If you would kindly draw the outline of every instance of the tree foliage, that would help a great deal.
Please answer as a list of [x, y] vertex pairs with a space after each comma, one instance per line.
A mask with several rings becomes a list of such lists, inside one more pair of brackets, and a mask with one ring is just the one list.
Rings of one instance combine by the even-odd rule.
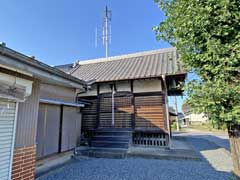
[[157, 38], [165, 40], [177, 48], [180, 54], [180, 58], [187, 71], [196, 73], [200, 79], [193, 80], [187, 83], [186, 88], [189, 99], [188, 100], [194, 110], [198, 112], [206, 112], [212, 121], [219, 125], [227, 123], [236, 124], [240, 124], [240, 38], [240, 0], [155, 0], [161, 9], [165, 12], [166, 20], [154, 28]]

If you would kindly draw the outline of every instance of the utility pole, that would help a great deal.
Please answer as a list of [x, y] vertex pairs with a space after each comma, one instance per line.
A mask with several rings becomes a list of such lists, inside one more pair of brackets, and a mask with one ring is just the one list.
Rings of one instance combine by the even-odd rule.
[[176, 114], [177, 115], [176, 118], [177, 131], [179, 131], [180, 130], [179, 125], [178, 113], [177, 100], [176, 96], [174, 96], [174, 101]]

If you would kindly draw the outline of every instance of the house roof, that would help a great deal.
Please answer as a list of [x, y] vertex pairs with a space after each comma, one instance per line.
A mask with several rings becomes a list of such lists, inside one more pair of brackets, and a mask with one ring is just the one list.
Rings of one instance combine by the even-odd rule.
[[33, 57], [30, 57], [23, 54], [19, 52], [13, 50], [9, 48], [3, 43], [4, 44], [0, 44], [0, 65], [13, 68], [16, 69], [26, 72], [30, 73], [34, 77], [40, 79], [44, 83], [48, 83], [60, 85], [68, 87], [78, 88], [82, 88], [83, 86], [87, 86], [87, 83], [79, 78], [77, 78], [66, 73], [56, 68], [52, 67], [37, 60]]
[[173, 116], [177, 116], [176, 111], [173, 107], [169, 106], [169, 109], [168, 110], [170, 115]]
[[[135, 79], [143, 79], [148, 78], [159, 77], [162, 75], [167, 75], [186, 74], [178, 60], [178, 56], [175, 48], [165, 48], [156, 50], [137, 53], [118, 56], [82, 61], [77, 62], [74, 66], [70, 64], [55, 67], [66, 71], [74, 76], [86, 81], [95, 80], [98, 82], [102, 82], [122, 80]], [[69, 66], [74, 67], [69, 70]]]
[[180, 120], [185, 118], [184, 114], [182, 112], [178, 112], [178, 117]]

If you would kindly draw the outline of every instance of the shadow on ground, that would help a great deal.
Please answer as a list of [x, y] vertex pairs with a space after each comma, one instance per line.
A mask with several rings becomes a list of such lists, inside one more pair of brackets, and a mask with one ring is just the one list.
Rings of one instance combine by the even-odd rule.
[[220, 173], [224, 173], [228, 174], [229, 178], [232, 177], [232, 173], [233, 167], [230, 151], [230, 148], [228, 139], [224, 137], [224, 138], [208, 134], [197, 134], [177, 133], [176, 136], [177, 138], [182, 137], [186, 138], [191, 144], [193, 148], [199, 155], [203, 161], [204, 162], [208, 164], [209, 168], [211, 168], [215, 171]]

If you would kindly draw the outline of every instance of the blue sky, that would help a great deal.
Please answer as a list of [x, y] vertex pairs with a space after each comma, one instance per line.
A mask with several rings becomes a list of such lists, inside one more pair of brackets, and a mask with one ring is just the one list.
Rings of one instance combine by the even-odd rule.
[[95, 49], [95, 31], [96, 27], [101, 28], [103, 11], [107, 4], [112, 11], [112, 43], [110, 47], [110, 55], [116, 55], [146, 50], [150, 50], [170, 46], [164, 42], [157, 42], [153, 31], [152, 27], [164, 19], [163, 14], [153, 0], [143, 0], [139, 1], [133, 0], [110, 1], [102, 0], [89, 1], [77, 0], [27, 0], [22, 1], [16, 0], [9, 0], [7, 1], [2, 1], [0, 14], [1, 16], [0, 41], [6, 42], [7, 46], [28, 55], [34, 55], [43, 62], [53, 65], [68, 63], [78, 59], [90, 59], [104, 56], [104, 50], [100, 45]]
[[[161, 41], [156, 41], [154, 32], [152, 31], [152, 27], [159, 24], [165, 17], [153, 0], [123, 0], [119, 1], [113, 0], [97, 0], [93, 1], [73, 0], [26, 0], [22, 1], [16, 0], [9, 0], [7, 1], [2, 1], [0, 15], [1, 19], [0, 24], [0, 41], [5, 42], [8, 47], [21, 52], [27, 55], [33, 55], [39, 60], [50, 65], [56, 65], [70, 63], [76, 60], [81, 60], [104, 57], [105, 53], [103, 48], [100, 42], [97, 48], [95, 46], [95, 28], [101, 29], [103, 11], [106, 5], [112, 10], [112, 41], [109, 52], [110, 56], [160, 48], [169, 47], [168, 43]], [[181, 99], [178, 98], [179, 104], [181, 104]]]

